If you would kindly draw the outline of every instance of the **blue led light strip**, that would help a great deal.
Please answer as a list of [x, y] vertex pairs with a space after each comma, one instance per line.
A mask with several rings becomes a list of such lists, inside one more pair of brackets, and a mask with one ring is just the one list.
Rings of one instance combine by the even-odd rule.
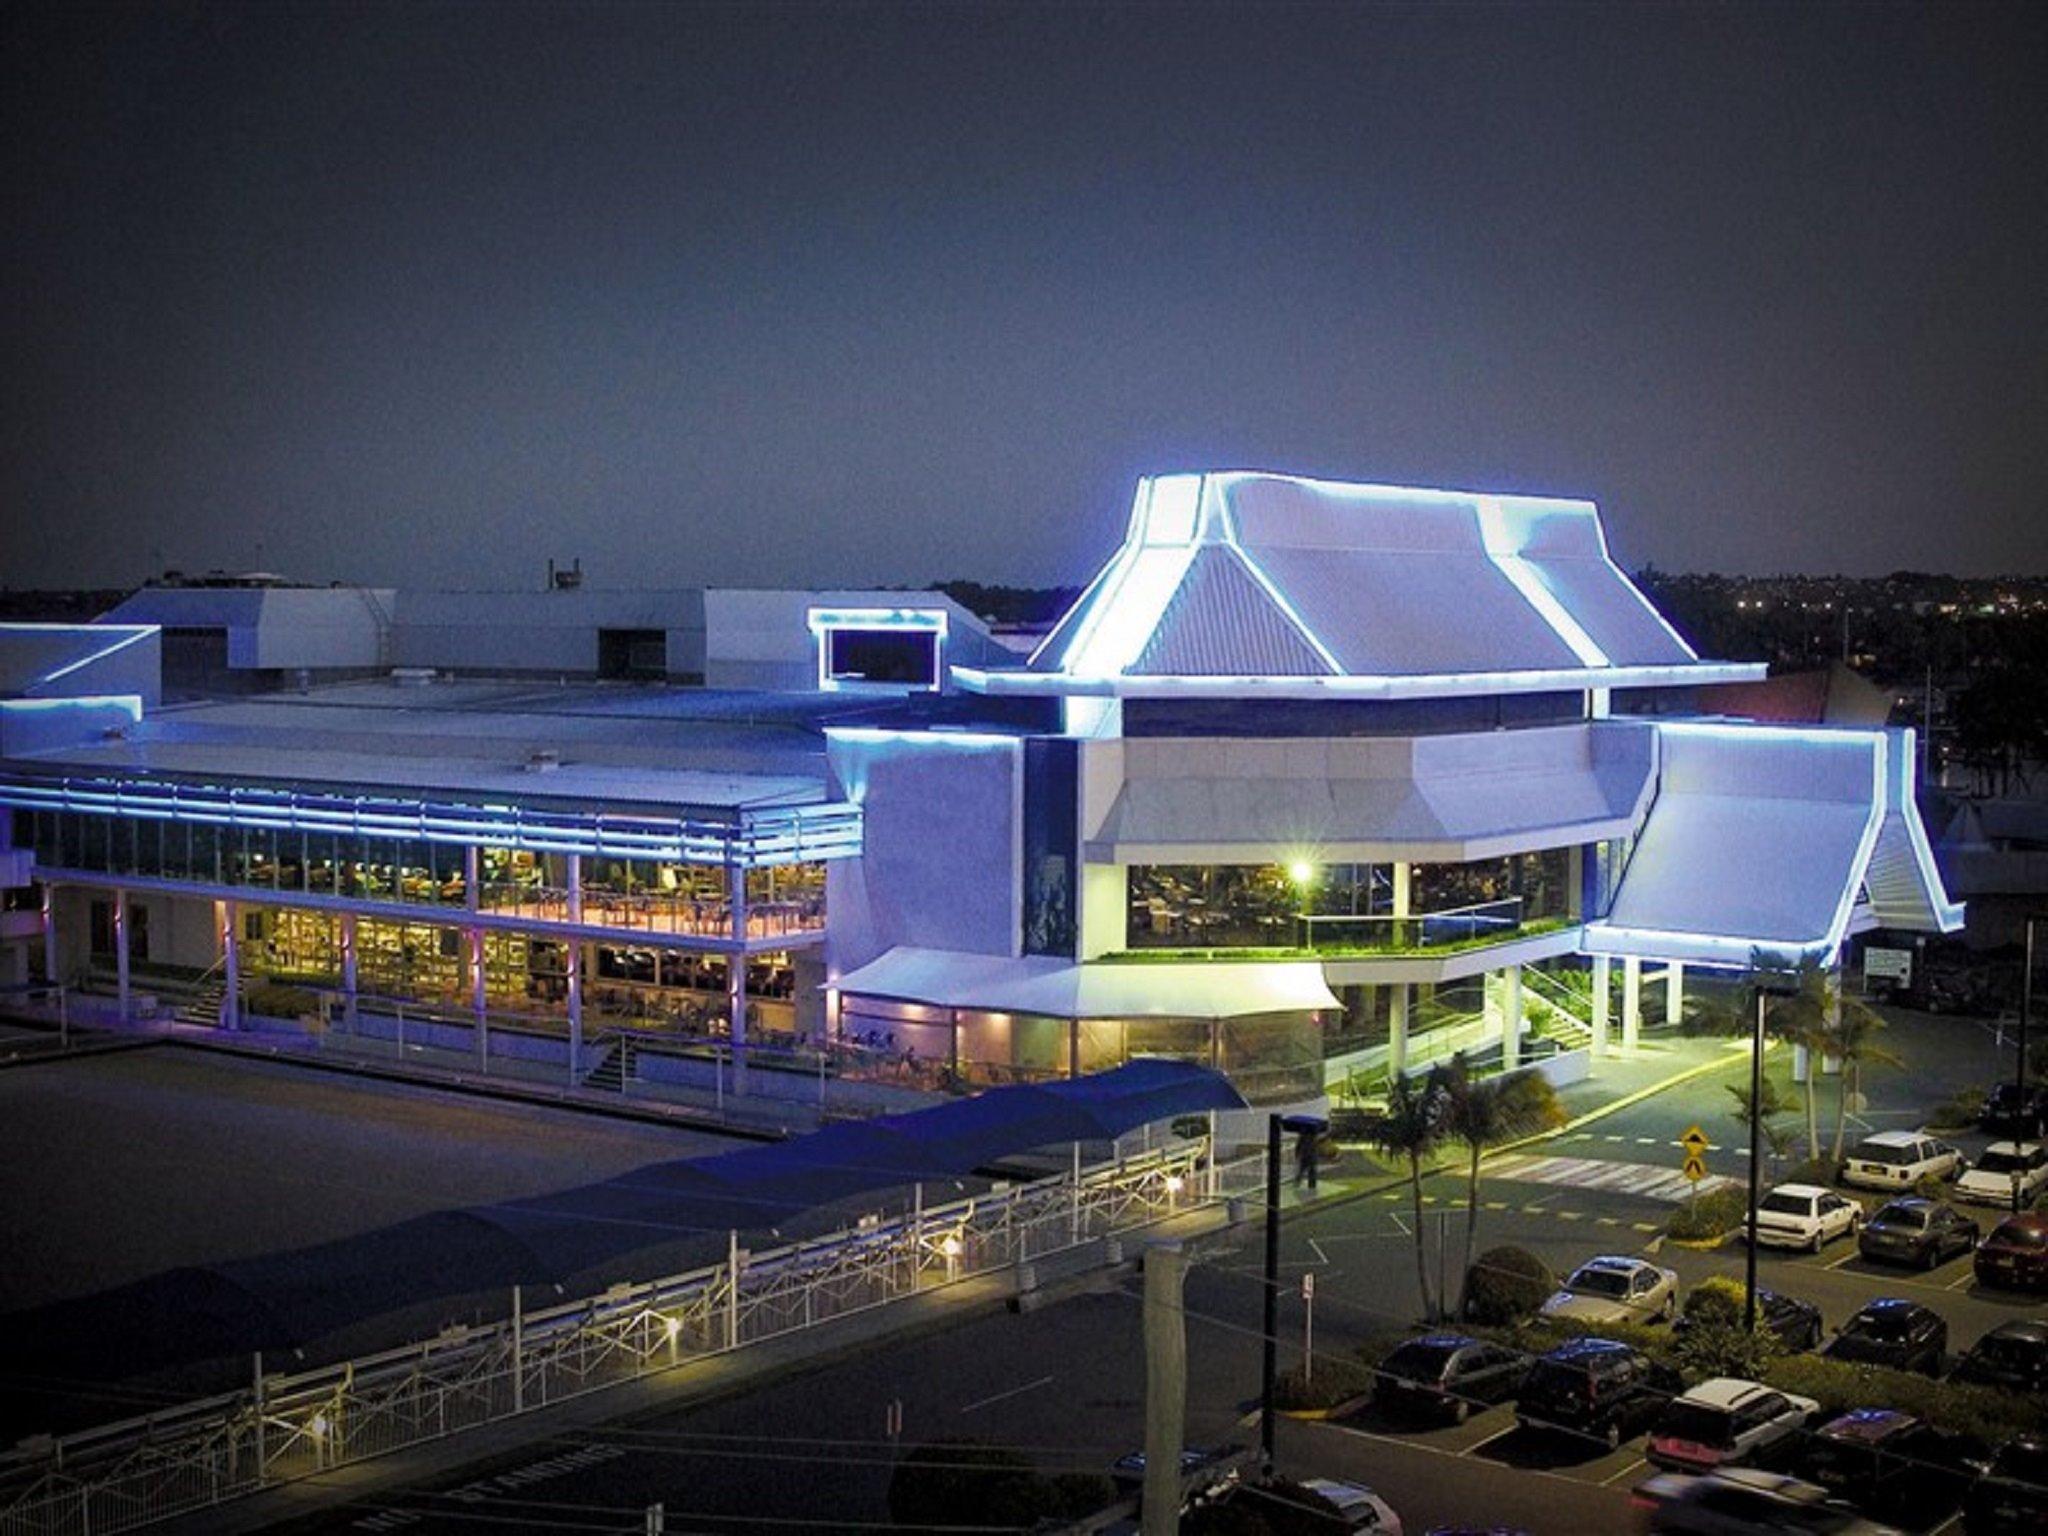
[[49, 777], [0, 773], [0, 805], [226, 826], [419, 839], [439, 843], [488, 845], [539, 851], [754, 867], [859, 856], [862, 846], [862, 812], [850, 802], [746, 810], [735, 824], [679, 818], [554, 812], [513, 805], [461, 805], [250, 786], [195, 785], [155, 780], [100, 777]]

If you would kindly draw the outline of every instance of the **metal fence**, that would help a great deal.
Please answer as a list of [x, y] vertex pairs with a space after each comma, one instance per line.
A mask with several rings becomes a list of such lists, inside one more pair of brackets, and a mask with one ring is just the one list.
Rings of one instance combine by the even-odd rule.
[[1257, 1190], [1263, 1181], [1263, 1154], [1216, 1165], [1198, 1142], [1063, 1174], [928, 1208], [919, 1200], [907, 1216], [865, 1219], [855, 1228], [753, 1254], [731, 1241], [727, 1262], [528, 1313], [515, 1289], [512, 1316], [502, 1324], [448, 1330], [429, 1341], [297, 1374], [267, 1375], [255, 1356], [249, 1388], [91, 1430], [27, 1442], [0, 1459], [0, 1536], [101, 1536], [202, 1509], [264, 1488], [429, 1441], [917, 1295], [936, 1286], [993, 1273]]

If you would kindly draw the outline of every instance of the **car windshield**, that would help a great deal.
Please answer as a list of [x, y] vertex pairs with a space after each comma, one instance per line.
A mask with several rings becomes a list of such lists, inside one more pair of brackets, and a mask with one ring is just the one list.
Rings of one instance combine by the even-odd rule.
[[1731, 1441], [1732, 1416], [1727, 1410], [1707, 1405], [1680, 1401], [1673, 1403], [1658, 1426], [1657, 1434], [1715, 1448], [1727, 1448]]
[[1911, 1147], [1866, 1142], [1858, 1146], [1851, 1155], [1858, 1160], [1889, 1165], [1901, 1165], [1917, 1160]]
[[1416, 1342], [1403, 1345], [1386, 1358], [1381, 1369], [1392, 1375], [1413, 1380], [1437, 1380], [1441, 1378], [1449, 1361], [1459, 1346]]
[[1612, 1270], [1586, 1268], [1575, 1272], [1566, 1283], [1566, 1289], [1574, 1293], [1610, 1297], [1626, 1297], [1629, 1289], [1629, 1276], [1624, 1272]]
[[1812, 1215], [1813, 1201], [1811, 1196], [1774, 1192], [1760, 1201], [1759, 1211], [1800, 1216]]
[[1910, 1338], [1912, 1317], [1908, 1314], [1891, 1312], [1869, 1313], [1856, 1314], [1844, 1327], [1844, 1334], [1886, 1342], [1899, 1342]]
[[1991, 1464], [1993, 1475], [2039, 1486], [2048, 1485], [2048, 1444], [2037, 1442], [2013, 1441], [2000, 1448]]
[[1878, 1224], [1916, 1230], [1922, 1229], [1928, 1224], [1930, 1212], [1927, 1208], [1895, 1203], [1886, 1206], [1880, 1211], [1875, 1219]]
[[2032, 1165], [2030, 1158], [2003, 1151], [1987, 1151], [1977, 1165], [1979, 1171], [1994, 1174], [2008, 1174], [2028, 1171]]

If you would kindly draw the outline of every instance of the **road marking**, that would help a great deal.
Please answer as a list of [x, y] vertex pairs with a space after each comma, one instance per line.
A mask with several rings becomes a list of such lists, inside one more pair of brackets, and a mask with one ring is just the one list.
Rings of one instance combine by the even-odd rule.
[[[1659, 1138], [1649, 1137], [1637, 1137], [1635, 1140], [1637, 1145], [1653, 1146], [1661, 1144]], [[1677, 1145], [1677, 1143], [1667, 1143], [1665, 1144]]]
[[[1471, 1451], [1454, 1451], [1414, 1439], [1387, 1435], [1335, 1421], [1303, 1422], [1302, 1428], [1310, 1433], [1320, 1430], [1339, 1433], [1407, 1450], [1450, 1459], [1461, 1459], [1470, 1455]], [[1582, 1491], [1591, 1485], [1582, 1480], [1546, 1468], [1514, 1468], [1518, 1475], [1539, 1477], [1566, 1483]], [[1241, 1427], [1248, 1427], [1257, 1419], [1254, 1411], [1241, 1422]], [[1480, 1445], [1490, 1444], [1501, 1436], [1495, 1435]], [[1512, 1428], [1502, 1434], [1515, 1432]]]
[[1565, 1210], [1560, 1210], [1553, 1213], [1561, 1220], [1576, 1221], [1582, 1219], [1581, 1213]]
[[982, 1399], [958, 1409], [957, 1413], [964, 1415], [1052, 1383], [1056, 1379], [1051, 1374], [1031, 1382]]
[[1603, 1226], [1618, 1227], [1622, 1224], [1620, 1218], [1605, 1216], [1598, 1216], [1594, 1218], [1595, 1223]]
[[1600, 1486], [1609, 1486], [1624, 1477], [1632, 1474], [1647, 1465], [1646, 1459], [1638, 1457], [1611, 1475], [1601, 1480]]
[[1708, 1176], [1695, 1187], [1678, 1168], [1664, 1165], [1559, 1156], [1536, 1157], [1512, 1153], [1488, 1165], [1487, 1176], [1511, 1182], [1538, 1183], [1624, 1194], [1674, 1205], [1699, 1193], [1708, 1193], [1736, 1182], [1723, 1175]]
[[1953, 1292], [1961, 1288], [1974, 1283], [1975, 1276], [1973, 1271], [1966, 1271], [1943, 1289]]
[[1509, 1203], [1502, 1201], [1485, 1201], [1482, 1208], [1489, 1211], [1504, 1211], [1510, 1208]]
[[1458, 1456], [1469, 1457], [1475, 1455], [1486, 1447], [1506, 1437], [1517, 1433], [1521, 1427], [1517, 1422], [1462, 1451], [1451, 1453]]
[[1655, 1223], [1634, 1222], [1630, 1224], [1634, 1231], [1646, 1233], [1655, 1233], [1661, 1230]]
[[1861, 1258], [1860, 1251], [1852, 1251], [1839, 1258], [1821, 1266], [1824, 1270], [1833, 1271], [1838, 1270], [1844, 1265]]

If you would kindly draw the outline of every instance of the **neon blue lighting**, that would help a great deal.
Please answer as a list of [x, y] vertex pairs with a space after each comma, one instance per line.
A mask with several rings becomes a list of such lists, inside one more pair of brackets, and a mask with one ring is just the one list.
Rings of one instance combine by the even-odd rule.
[[1236, 695], [1272, 698], [1342, 696], [1380, 699], [1455, 696], [1504, 692], [1577, 691], [1589, 688], [1650, 687], [1761, 680], [1767, 673], [1766, 663], [1697, 663], [1459, 673], [1351, 674], [1336, 676], [1240, 676], [1110, 677], [953, 666], [950, 673], [964, 688], [991, 695], [1162, 697], [1181, 695], [1220, 697]]
[[1192, 543], [1196, 535], [1197, 514], [1202, 500], [1203, 475], [1178, 474], [1158, 477], [1152, 481], [1152, 492], [1147, 509], [1143, 542], [1151, 546], [1182, 545]]
[[1523, 541], [1509, 528], [1501, 497], [1480, 497], [1477, 508], [1478, 522], [1486, 555], [1584, 665], [1591, 667], [1611, 666], [1611, 660], [1550, 590], [1538, 569], [1522, 556]]
[[807, 626], [815, 638], [818, 690], [826, 692], [865, 687], [900, 691], [904, 684], [867, 684], [861, 679], [840, 677], [830, 670], [831, 635], [840, 629], [894, 631], [931, 634], [936, 636], [933, 680], [925, 688], [936, 688], [945, 672], [944, 647], [949, 630], [949, 615], [943, 608], [923, 609], [905, 607], [836, 609], [815, 607], [807, 611]]
[[131, 723], [140, 723], [143, 717], [143, 703], [140, 695], [122, 694], [0, 700], [0, 713], [50, 713], [118, 709], [127, 715]]
[[513, 806], [465, 806], [372, 797], [352, 797], [255, 786], [209, 786], [113, 777], [46, 777], [0, 772], [0, 805], [112, 815], [125, 818], [511, 847], [527, 850], [753, 867], [858, 856], [862, 847], [862, 817], [858, 806], [845, 802], [746, 810], [737, 824], [608, 814], [581, 815]]
[[[39, 685], [53, 682], [129, 647], [158, 633], [158, 625], [141, 626], [75, 626], [80, 632], [120, 634], [121, 638], [88, 655], [72, 661], [45, 675], [37, 681]], [[17, 626], [27, 629], [43, 628], [41, 626]], [[52, 628], [74, 628], [74, 626], [49, 626]]]
[[899, 744], [917, 746], [951, 745], [1021, 747], [1023, 738], [1018, 735], [976, 731], [938, 726], [918, 729], [838, 726], [824, 726], [824, 733], [829, 739], [871, 744]]

